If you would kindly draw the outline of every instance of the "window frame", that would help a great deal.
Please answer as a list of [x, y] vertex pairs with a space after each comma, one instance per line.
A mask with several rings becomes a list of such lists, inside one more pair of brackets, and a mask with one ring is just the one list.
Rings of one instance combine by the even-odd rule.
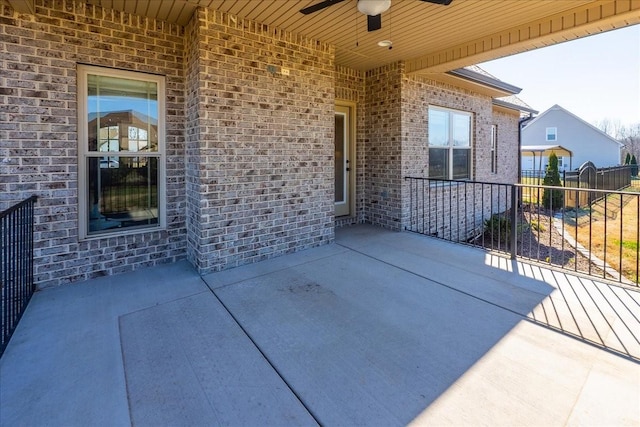
[[[557, 142], [558, 138], [557, 129], [557, 127], [546, 127], [545, 132], [545, 141], [550, 142]], [[549, 139], [550, 134], [553, 134], [554, 138], [555, 139]], [[549, 131], [552, 130], [552, 132]]]
[[[165, 77], [160, 75], [80, 64], [78, 64], [77, 69], [78, 156], [78, 228], [80, 240], [89, 240], [135, 234], [154, 232], [166, 229], [167, 224], [166, 217], [166, 127], [166, 86]], [[88, 140], [89, 132], [88, 125], [88, 75], [94, 75], [157, 83], [157, 101], [158, 114], [157, 123], [158, 142], [157, 151], [150, 152], [118, 151], [99, 151], [99, 143], [96, 151], [89, 150]], [[105, 157], [109, 158], [114, 157], [131, 156], [153, 158], [157, 158], [158, 176], [157, 192], [158, 202], [158, 223], [144, 226], [118, 229], [111, 229], [89, 233], [88, 226], [88, 218], [89, 180], [87, 168], [88, 159]]]
[[[464, 178], [455, 178], [455, 180], [469, 180], [473, 179], [474, 170], [473, 166], [474, 144], [474, 115], [472, 112], [437, 106], [433, 105], [428, 105], [427, 118], [432, 110], [436, 111], [448, 113], [448, 143], [445, 145], [432, 145], [430, 142], [429, 121], [427, 124], [427, 143], [428, 149], [447, 149], [448, 175], [445, 180], [454, 180], [453, 175], [454, 150], [468, 150], [469, 154], [469, 164], [468, 177]], [[469, 146], [463, 146], [455, 145], [454, 135], [455, 131], [454, 120], [455, 115], [464, 116], [468, 118], [469, 128]], [[430, 168], [428, 163], [428, 177], [434, 179], [444, 179], [442, 178], [432, 178]]]
[[491, 147], [490, 151], [491, 157], [491, 173], [496, 174], [498, 173], [498, 124], [491, 124]]

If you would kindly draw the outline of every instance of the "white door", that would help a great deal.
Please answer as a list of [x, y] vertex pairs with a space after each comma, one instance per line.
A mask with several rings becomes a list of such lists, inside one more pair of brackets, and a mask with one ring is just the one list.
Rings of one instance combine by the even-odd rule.
[[343, 106], [336, 106], [335, 119], [335, 216], [345, 216], [350, 215], [350, 171], [351, 167], [350, 162], [350, 111], [349, 107]]

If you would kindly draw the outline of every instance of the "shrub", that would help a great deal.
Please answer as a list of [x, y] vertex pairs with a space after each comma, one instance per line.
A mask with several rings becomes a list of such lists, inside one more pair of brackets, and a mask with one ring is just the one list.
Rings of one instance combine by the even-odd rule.
[[637, 176], [638, 174], [638, 166], [635, 154], [631, 157], [630, 163], [631, 167], [631, 173], [633, 176]]
[[505, 243], [503, 244], [508, 245], [510, 239], [511, 229], [511, 223], [509, 219], [505, 215], [497, 214], [493, 214], [489, 219], [485, 220], [484, 225], [485, 233], [490, 237], [492, 241]]
[[542, 232], [546, 231], [546, 229], [544, 225], [539, 223], [539, 221], [535, 220], [531, 219], [533, 220], [530, 220], [530, 226], [534, 231], [538, 231]]
[[[558, 159], [554, 152], [550, 154], [545, 176], [543, 180], [543, 185], [548, 186], [561, 186], [560, 176], [558, 168]], [[543, 194], [542, 201], [543, 206], [548, 209], [557, 209], [563, 206], [563, 190], [557, 190], [545, 189]]]

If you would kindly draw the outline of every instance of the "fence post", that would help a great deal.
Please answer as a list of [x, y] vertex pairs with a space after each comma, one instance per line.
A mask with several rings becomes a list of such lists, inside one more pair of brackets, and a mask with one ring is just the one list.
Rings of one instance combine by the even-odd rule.
[[510, 217], [511, 224], [510, 231], [511, 231], [510, 235], [511, 259], [514, 260], [516, 259], [517, 251], [517, 216], [518, 202], [517, 204], [518, 196], [517, 192], [518, 190], [518, 186], [511, 184], [511, 219]]

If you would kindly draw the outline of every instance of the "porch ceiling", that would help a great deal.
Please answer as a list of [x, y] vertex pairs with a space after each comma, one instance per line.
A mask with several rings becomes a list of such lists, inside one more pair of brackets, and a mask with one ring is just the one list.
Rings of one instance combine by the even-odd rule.
[[[303, 15], [299, 10], [322, 0], [125, 0], [85, 0], [89, 3], [185, 25], [198, 6], [214, 8], [241, 18], [262, 23], [336, 45], [336, 64], [364, 71], [394, 61], [405, 60], [410, 73], [437, 73], [613, 29], [640, 23], [640, 0], [453, 0], [449, 7], [415, 0], [393, 0], [390, 10], [382, 14], [382, 29], [371, 33], [366, 32], [366, 17], [356, 10], [356, 0], [347, 0], [310, 15]], [[378, 47], [377, 42], [384, 39], [392, 39], [393, 49]]]

